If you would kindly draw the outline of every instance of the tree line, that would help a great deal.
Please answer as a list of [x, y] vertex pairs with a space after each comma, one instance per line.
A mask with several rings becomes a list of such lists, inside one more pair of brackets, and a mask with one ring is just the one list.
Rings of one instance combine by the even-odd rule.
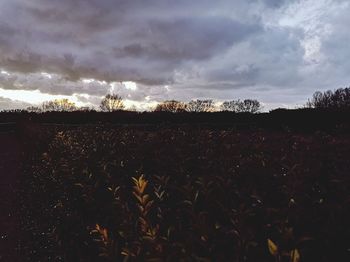
[[[174, 113], [183, 112], [211, 112], [218, 111], [241, 112], [258, 113], [261, 109], [261, 105], [259, 101], [250, 99], [226, 101], [217, 106], [214, 101], [215, 100], [209, 99], [202, 100], [198, 99], [196, 100], [192, 100], [187, 103], [175, 100], [168, 100], [158, 103], [155, 108], [150, 111], [157, 112], [170, 112]], [[45, 112], [56, 111], [60, 112], [83, 111], [88, 111], [93, 109], [86, 107], [77, 107], [74, 103], [67, 99], [57, 99], [55, 100], [49, 101], [42, 103], [40, 107], [28, 107], [26, 111], [35, 112]], [[125, 104], [122, 97], [117, 94], [108, 94], [100, 101], [99, 109], [103, 112], [111, 112], [125, 110]], [[136, 109], [131, 109], [132, 111]]]
[[330, 90], [323, 92], [318, 91], [314, 93], [311, 99], [307, 102], [306, 106], [310, 108], [322, 108], [343, 109], [349, 109], [350, 107], [350, 87], [346, 87], [348, 88], [341, 88], [337, 89], [334, 91]]
[[239, 100], [226, 101], [222, 103], [218, 106], [216, 106], [213, 100], [209, 99], [205, 100], [201, 100], [197, 99], [198, 100], [192, 100], [188, 103], [184, 103], [179, 101], [174, 100], [170, 100], [159, 103], [156, 107], [154, 111], [159, 112], [163, 111], [166, 112], [212, 112], [216, 111], [237, 112], [243, 112], [256, 113], [261, 110], [261, 105], [259, 101], [251, 99]]
[[[217, 104], [211, 99], [198, 99], [187, 102], [188, 103], [176, 100], [167, 100], [159, 103], [152, 109], [149, 111], [160, 112], [170, 112], [174, 113], [185, 112], [214, 112], [218, 111], [242, 113], [240, 112], [256, 113], [260, 112], [262, 108], [261, 104], [258, 100], [252, 99], [239, 100], [241, 99], [227, 101]], [[340, 88], [333, 91], [330, 90], [323, 92], [318, 91], [314, 93], [312, 97], [305, 105], [306, 108], [327, 109], [350, 109], [350, 87], [345, 88]], [[37, 107], [32, 106], [27, 108], [27, 111], [32, 112], [45, 112], [56, 111], [60, 112], [83, 111], [95, 110], [88, 107], [77, 107], [76, 104], [67, 99], [57, 99], [50, 101], [44, 102], [41, 106]], [[122, 97], [117, 94], [108, 94], [100, 101], [99, 110], [103, 112], [110, 112], [126, 110], [126, 107]], [[127, 110], [130, 111], [136, 111], [135, 107]]]

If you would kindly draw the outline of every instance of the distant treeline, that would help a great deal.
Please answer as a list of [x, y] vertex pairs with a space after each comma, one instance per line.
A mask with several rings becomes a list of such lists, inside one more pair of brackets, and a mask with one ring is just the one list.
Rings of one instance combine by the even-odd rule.
[[325, 108], [342, 109], [346, 108], [349, 109], [350, 107], [350, 89], [349, 87], [347, 88], [340, 88], [334, 91], [329, 90], [324, 92], [322, 92], [318, 91], [314, 93], [312, 99], [307, 102], [307, 107], [316, 108]]
[[[217, 105], [212, 99], [206, 99], [202, 100], [199, 99], [193, 100], [187, 103], [175, 100], [167, 100], [159, 103], [154, 107], [146, 111], [163, 112], [170, 112], [174, 113], [185, 112], [215, 112], [219, 111], [236, 112], [243, 112], [256, 113], [260, 111], [262, 107], [259, 101], [252, 99], [226, 101]], [[36, 107], [34, 106], [28, 107], [25, 111], [38, 113], [55, 111], [56, 112], [88, 111], [95, 111], [97, 110], [87, 107], [78, 107], [72, 102], [67, 99], [56, 99], [56, 100], [44, 102], [41, 106]], [[106, 112], [123, 111], [137, 111], [136, 107], [126, 108], [122, 97], [117, 94], [107, 94], [101, 101], [98, 111]]]
[[[187, 112], [225, 112], [248, 113], [259, 113], [262, 109], [261, 103], [255, 99], [248, 99], [240, 100], [240, 99], [225, 101], [217, 104], [213, 99], [196, 99], [188, 102], [184, 102], [176, 100], [167, 100], [159, 103], [154, 107], [145, 111], [178, 113]], [[107, 112], [122, 111], [137, 111], [135, 106], [128, 108], [126, 108], [123, 98], [117, 94], [107, 94], [101, 101], [98, 109], [87, 107], [79, 107], [73, 102], [67, 99], [58, 99], [44, 102], [39, 106], [31, 106], [24, 110], [7, 110], [7, 112], [21, 112], [25, 111], [37, 113], [50, 112], [65, 112], [82, 111], [86, 112], [97, 111]], [[318, 91], [314, 93], [312, 98], [303, 106], [306, 108], [339, 109], [350, 109], [350, 88], [340, 88], [334, 91], [329, 90], [322, 93]]]
[[[126, 110], [122, 98], [118, 95], [109, 94], [101, 101], [100, 110], [98, 111], [87, 108], [78, 108], [67, 99], [56, 100], [43, 103], [42, 107], [35, 110], [31, 108], [24, 110], [16, 110], [0, 112], [0, 123], [10, 122], [20, 124], [26, 122], [31, 122], [53, 124], [90, 124], [137, 125], [182, 124], [200, 125], [227, 126], [250, 129], [261, 128], [304, 130], [350, 130], [350, 87], [333, 91], [316, 92], [304, 108], [294, 109], [278, 109], [265, 113], [254, 114], [261, 109], [260, 102], [251, 99], [226, 101], [220, 105], [220, 110], [214, 110], [214, 100], [193, 100], [188, 103], [170, 100], [158, 104], [152, 111], [142, 112]], [[0, 130], [6, 128], [4, 124], [0, 125]]]
[[13, 122], [19, 131], [23, 126], [31, 123], [44, 124], [83, 125], [81, 124], [126, 125], [136, 125], [142, 127], [156, 128], [160, 125], [185, 125], [202, 127], [206, 126], [214, 128], [233, 128], [239, 130], [250, 130], [265, 129], [291, 131], [313, 131], [318, 130], [346, 132], [350, 132], [350, 110], [341, 110], [319, 109], [305, 108], [292, 110], [282, 109], [273, 110], [269, 113], [252, 114], [248, 113], [218, 112], [207, 113], [203, 112], [196, 113], [180, 112], [175, 114], [170, 112], [135, 112], [127, 111], [105, 112], [98, 112], [94, 111], [88, 112], [79, 111], [69, 112], [49, 112], [38, 114], [24, 111], [8, 113], [0, 113], [0, 130], [7, 127], [1, 124], [5, 122]]

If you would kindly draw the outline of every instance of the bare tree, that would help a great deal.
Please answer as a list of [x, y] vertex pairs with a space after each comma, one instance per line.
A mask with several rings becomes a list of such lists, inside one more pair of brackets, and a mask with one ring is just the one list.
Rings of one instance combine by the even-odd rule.
[[220, 107], [221, 111], [240, 112], [244, 112], [255, 113], [261, 110], [261, 106], [259, 101], [250, 99], [245, 99], [244, 101], [238, 100], [226, 101], [222, 103]]
[[122, 97], [116, 94], [107, 94], [102, 100], [100, 106], [100, 108], [102, 111], [109, 112], [121, 110], [123, 110], [125, 107]]
[[186, 104], [182, 102], [174, 100], [169, 100], [158, 104], [154, 110], [156, 112], [182, 112], [186, 111]]
[[79, 106], [78, 111], [85, 112], [89, 112], [94, 111], [94, 108], [92, 107], [86, 106], [82, 106], [84, 107], [80, 107]]
[[340, 88], [334, 91], [329, 90], [322, 93], [322, 92], [318, 91], [314, 93], [312, 99], [308, 101], [306, 105], [307, 107], [316, 108], [350, 108], [350, 89], [349, 87], [347, 88]]
[[221, 111], [234, 112], [238, 112], [239, 110], [239, 105], [240, 101], [238, 100], [234, 100], [230, 101], [226, 101], [224, 102], [220, 105], [220, 109]]
[[56, 100], [44, 102], [42, 105], [42, 110], [45, 111], [58, 111], [62, 112], [63, 111], [68, 112], [76, 110], [77, 108], [75, 104], [67, 99], [56, 99]]
[[213, 100], [209, 99], [205, 100], [192, 100], [187, 104], [186, 109], [189, 112], [211, 112], [215, 109]]
[[128, 107], [128, 111], [135, 112], [137, 112], [137, 107], [134, 105], [132, 105], [129, 109]]
[[26, 111], [31, 112], [38, 113], [42, 112], [42, 109], [40, 107], [34, 106], [29, 106], [31, 107], [27, 107], [26, 110]]
[[259, 101], [251, 99], [245, 99], [243, 102], [243, 112], [256, 113], [261, 110], [261, 106]]
[[322, 92], [318, 91], [316, 91], [313, 95], [312, 99], [307, 102], [306, 106], [312, 108], [321, 107], [322, 103], [322, 100], [323, 96]]

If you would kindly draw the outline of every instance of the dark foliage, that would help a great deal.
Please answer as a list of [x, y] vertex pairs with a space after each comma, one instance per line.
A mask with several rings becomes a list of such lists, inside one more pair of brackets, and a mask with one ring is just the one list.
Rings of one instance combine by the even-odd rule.
[[[342, 132], [339, 127], [331, 132], [321, 131], [306, 133], [291, 132], [289, 128], [272, 131], [257, 128], [250, 121], [251, 129], [219, 126], [176, 125], [96, 126], [43, 125], [22, 123], [23, 137], [31, 136], [26, 140], [35, 151], [26, 164], [26, 180], [23, 186], [23, 221], [27, 247], [23, 250], [30, 261], [42, 261], [49, 257], [57, 261], [122, 261], [127, 257], [131, 261], [276, 261], [278, 255], [289, 261], [291, 252], [297, 250], [302, 261], [349, 261], [350, 219], [349, 170], [350, 138], [347, 132]], [[269, 116], [285, 118], [291, 112], [275, 111]], [[278, 247], [276, 253], [269, 251], [268, 239]], [[249, 115], [242, 115], [249, 120]]]
[[205, 99], [207, 100], [192, 100], [187, 104], [186, 109], [189, 112], [210, 112], [214, 111], [214, 101], [210, 99]]
[[244, 101], [238, 100], [226, 101], [220, 106], [221, 111], [238, 112], [243, 112], [256, 113], [260, 111], [261, 110], [261, 106], [259, 101], [250, 99], [245, 99]]
[[173, 100], [167, 100], [169, 101], [165, 101], [158, 104], [154, 110], [156, 112], [173, 112], [171, 113], [185, 112], [186, 110], [186, 104], [183, 103], [179, 101]]
[[347, 88], [341, 88], [334, 91], [329, 90], [322, 93], [322, 92], [318, 91], [314, 93], [312, 99], [307, 104], [308, 107], [317, 108], [327, 108], [346, 109], [350, 109], [350, 89], [349, 87]]
[[[349, 110], [337, 110], [304, 108], [306, 109], [290, 110], [282, 109], [274, 110], [269, 113], [249, 114], [251, 113], [215, 112], [208, 113], [204, 112], [192, 113], [187, 112], [174, 114], [170, 112], [137, 112], [125, 111], [107, 112], [85, 111], [63, 112], [55, 112], [35, 113], [19, 110], [8, 112], [0, 112], [0, 123], [11, 123], [14, 125], [29, 122], [51, 124], [90, 125], [88, 124], [106, 123], [114, 125], [142, 125], [185, 124], [218, 127], [231, 127], [240, 130], [254, 130], [261, 128], [272, 130], [309, 131], [322, 130], [329, 131], [350, 132], [350, 127]], [[0, 129], [7, 129], [6, 125], [0, 124]]]

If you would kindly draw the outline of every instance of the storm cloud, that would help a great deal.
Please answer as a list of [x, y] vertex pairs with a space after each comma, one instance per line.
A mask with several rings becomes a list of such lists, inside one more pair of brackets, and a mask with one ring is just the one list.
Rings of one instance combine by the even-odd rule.
[[[349, 84], [350, 52], [347, 46], [350, 36], [347, 28], [350, 5], [346, 0], [301, 0], [287, 1], [265, 0], [211, 1], [207, 0], [179, 1], [161, 0], [137, 1], [115, 0], [2, 0], [0, 6], [0, 89], [5, 90], [37, 90], [46, 94], [70, 96], [75, 95], [85, 101], [87, 94], [95, 104], [101, 96], [111, 91], [117, 91], [127, 99], [142, 103], [167, 99], [177, 99], [186, 100], [209, 97], [220, 100], [230, 98], [256, 98], [268, 105], [286, 105], [291, 106], [302, 103], [315, 91], [341, 87]], [[121, 83], [128, 81], [135, 82], [137, 88], [131, 89]]]

